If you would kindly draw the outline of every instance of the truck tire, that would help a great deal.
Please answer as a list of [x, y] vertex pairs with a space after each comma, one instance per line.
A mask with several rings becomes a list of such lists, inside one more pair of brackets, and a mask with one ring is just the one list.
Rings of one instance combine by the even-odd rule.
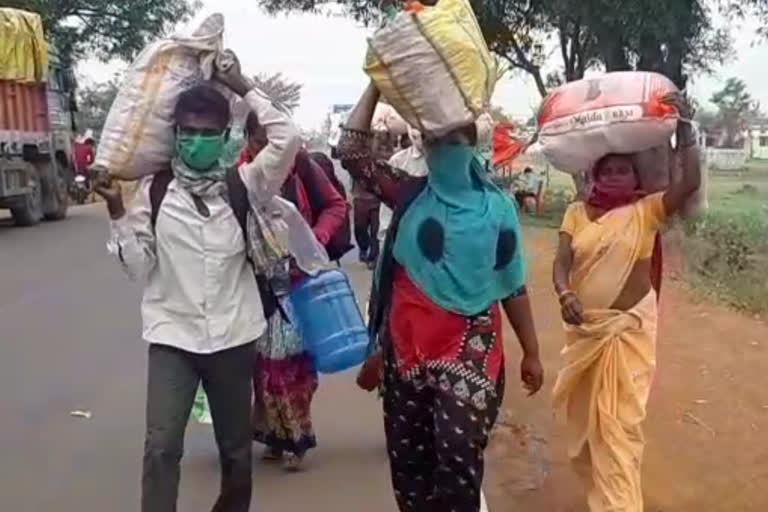
[[39, 178], [36, 178], [32, 192], [26, 195], [23, 200], [19, 202], [16, 206], [11, 207], [12, 216], [17, 226], [32, 226], [37, 224], [43, 219], [42, 192]]
[[66, 218], [67, 211], [69, 204], [68, 183], [67, 174], [68, 170], [59, 164], [58, 169], [50, 162], [36, 164], [38, 167], [38, 172], [42, 179], [43, 203], [43, 211], [45, 219], [51, 221], [61, 220]]

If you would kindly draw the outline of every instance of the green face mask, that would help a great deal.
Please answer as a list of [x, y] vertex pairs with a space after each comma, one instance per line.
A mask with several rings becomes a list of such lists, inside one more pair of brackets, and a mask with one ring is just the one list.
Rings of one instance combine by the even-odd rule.
[[203, 173], [213, 168], [219, 161], [222, 155], [226, 140], [225, 134], [209, 136], [211, 135], [185, 135], [179, 134], [177, 137], [177, 153], [181, 160], [192, 170]]

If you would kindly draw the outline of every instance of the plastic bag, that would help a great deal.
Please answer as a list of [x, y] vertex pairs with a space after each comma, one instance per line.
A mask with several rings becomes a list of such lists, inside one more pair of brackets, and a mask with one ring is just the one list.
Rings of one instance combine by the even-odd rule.
[[202, 386], [199, 386], [196, 392], [191, 415], [199, 424], [207, 424], [209, 425], [213, 423], [207, 398]]
[[177, 35], [155, 42], [143, 50], [127, 71], [124, 81], [107, 116], [94, 163], [94, 168], [107, 170], [115, 177], [131, 180], [167, 169], [173, 154], [175, 139], [173, 113], [179, 93], [213, 76], [215, 56], [222, 50], [222, 39], [224, 28], [224, 17], [220, 14], [214, 14], [206, 19], [191, 36]]
[[475, 122], [477, 130], [477, 147], [484, 149], [490, 149], [492, 145], [493, 135], [495, 123], [491, 115], [487, 113], [482, 113]]
[[678, 90], [669, 79], [657, 73], [643, 72], [617, 72], [569, 83], [554, 90], [544, 100], [539, 115], [539, 141], [545, 156], [556, 168], [573, 174], [590, 169], [602, 157], [610, 153], [632, 154], [663, 145], [672, 137], [679, 117], [674, 108], [662, 103], [662, 97]]
[[497, 78], [496, 61], [492, 58], [468, 0], [441, 0], [435, 7], [425, 6], [410, 12], [400, 12], [369, 39], [369, 48], [364, 69], [375, 83], [388, 103], [392, 105], [408, 124], [427, 134], [439, 136], [472, 123], [489, 104]]
[[275, 234], [288, 249], [300, 269], [305, 273], [313, 276], [329, 266], [329, 259], [326, 250], [318, 241], [308, 224], [293, 204], [279, 197], [274, 197], [270, 203], [269, 210], [272, 220], [272, 228]]

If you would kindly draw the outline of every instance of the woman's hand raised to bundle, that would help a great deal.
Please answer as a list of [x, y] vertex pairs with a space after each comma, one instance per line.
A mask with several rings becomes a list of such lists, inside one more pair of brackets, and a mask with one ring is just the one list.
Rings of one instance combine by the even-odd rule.
[[685, 96], [680, 92], [674, 92], [666, 95], [662, 98], [661, 102], [673, 107], [677, 110], [681, 120], [689, 122], [694, 114], [691, 104]]

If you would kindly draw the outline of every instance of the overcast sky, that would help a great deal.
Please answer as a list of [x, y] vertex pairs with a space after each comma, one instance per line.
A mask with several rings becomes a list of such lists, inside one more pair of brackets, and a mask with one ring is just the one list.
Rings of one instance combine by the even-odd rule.
[[[189, 25], [194, 25], [212, 12], [221, 12], [226, 19], [225, 45], [238, 53], [246, 73], [269, 72], [282, 72], [286, 77], [303, 84], [301, 107], [296, 113], [296, 120], [306, 129], [318, 127], [333, 103], [354, 103], [368, 81], [361, 68], [366, 47], [366, 37], [371, 31], [342, 16], [302, 14], [267, 16], [257, 5], [257, 0], [204, 0], [202, 10]], [[752, 46], [755, 26], [748, 24], [734, 29], [736, 56], [711, 77], [697, 77], [692, 86], [695, 97], [705, 101], [731, 76], [738, 76], [746, 81], [753, 96], [768, 108], [768, 44]], [[522, 74], [503, 80], [497, 89], [494, 102], [514, 116], [528, 117], [540, 100], [532, 81]], [[126, 65], [120, 62], [102, 63], [94, 61], [85, 61], [78, 66], [81, 83], [106, 80]]]

